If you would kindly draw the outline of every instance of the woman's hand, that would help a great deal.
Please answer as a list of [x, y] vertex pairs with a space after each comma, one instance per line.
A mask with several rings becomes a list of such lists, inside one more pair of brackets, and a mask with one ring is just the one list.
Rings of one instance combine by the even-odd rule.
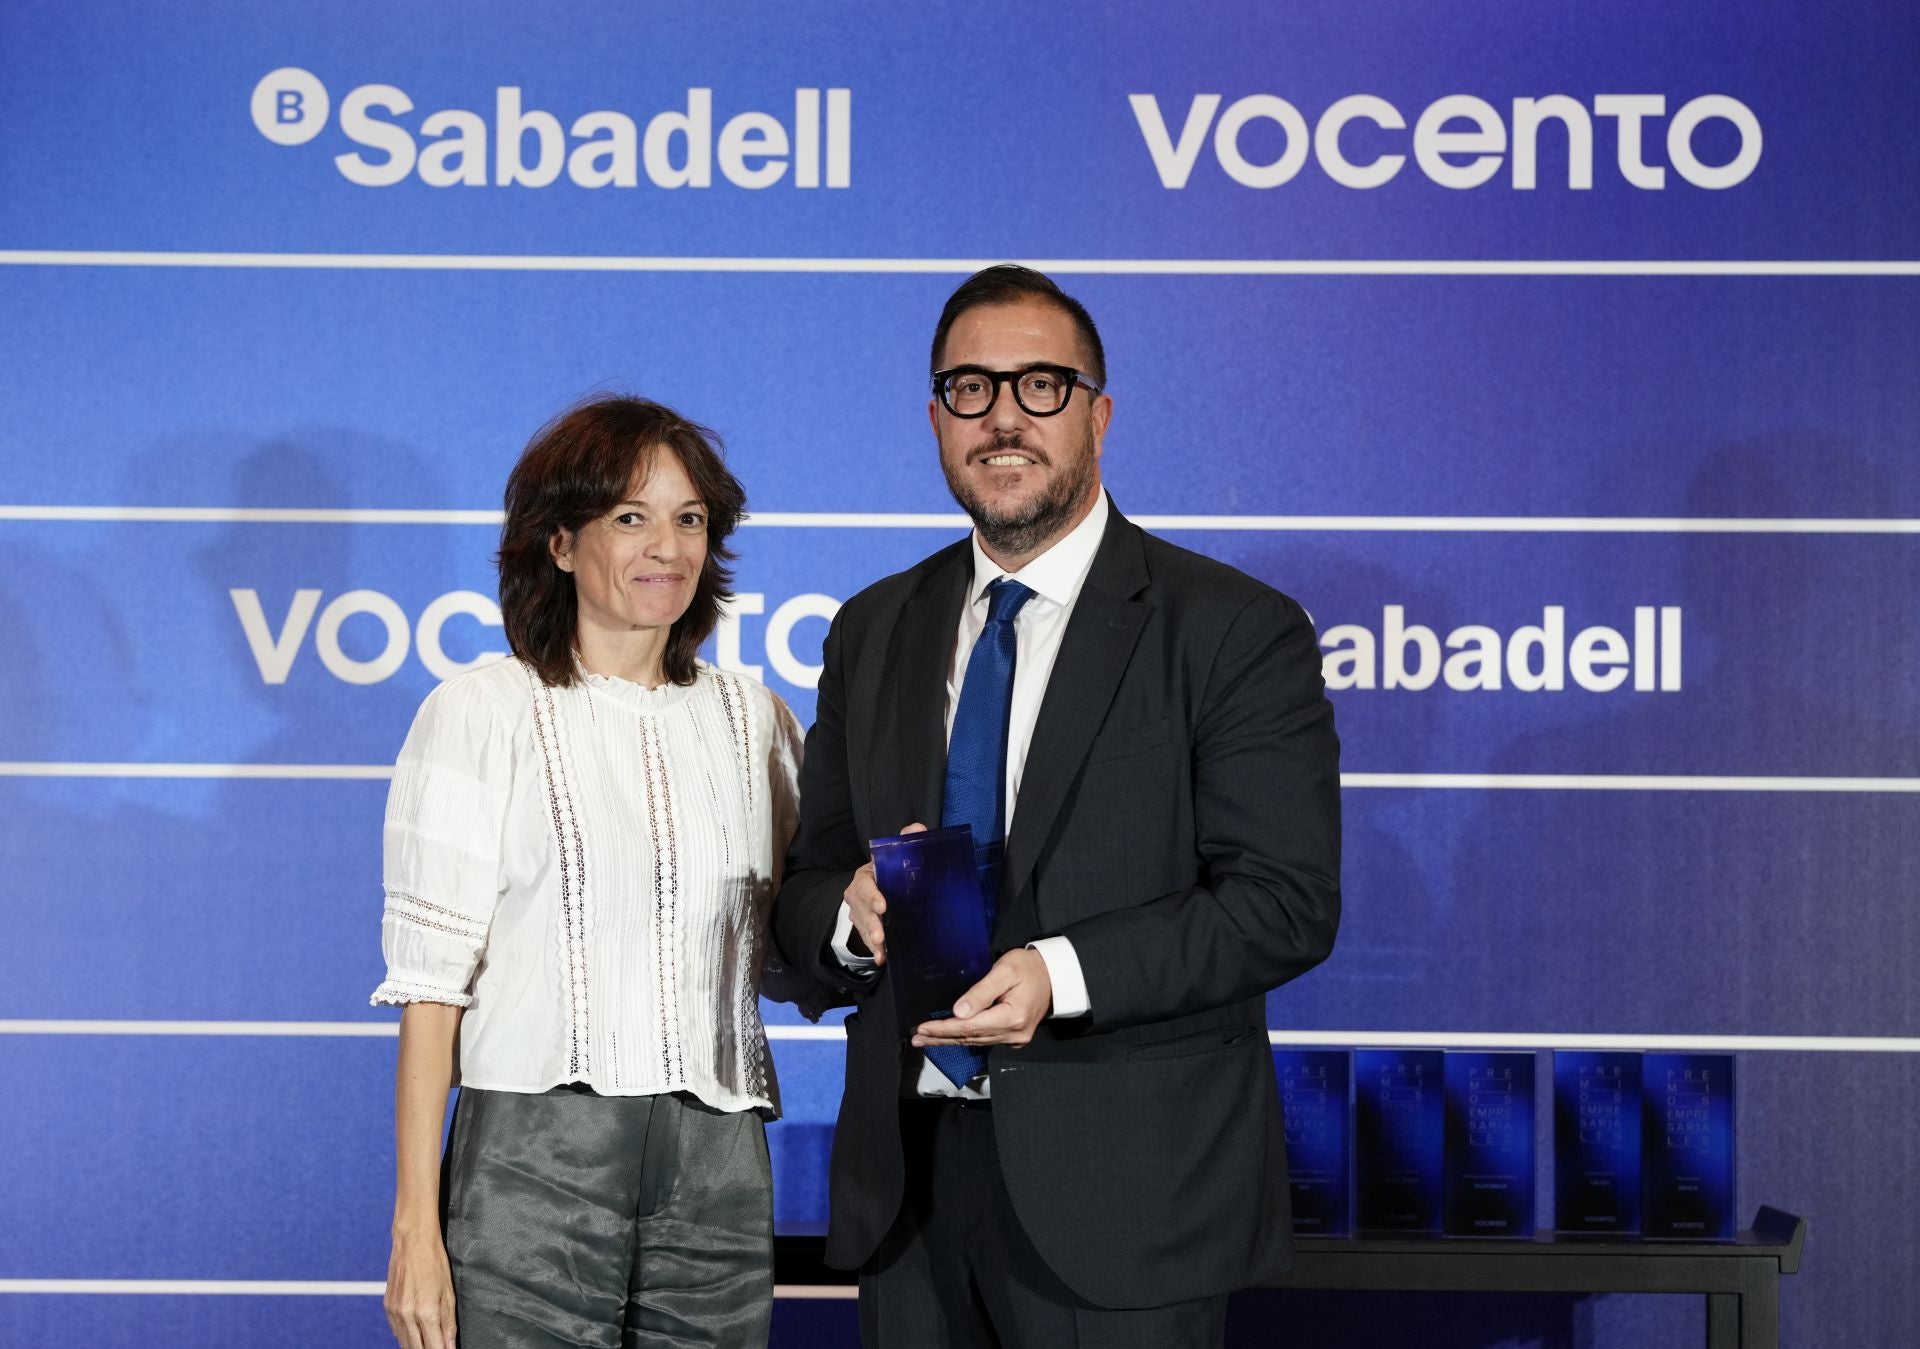
[[395, 1228], [384, 1303], [391, 1328], [402, 1349], [456, 1349], [457, 1337], [454, 1296], [448, 1259], [438, 1230], [408, 1231]]

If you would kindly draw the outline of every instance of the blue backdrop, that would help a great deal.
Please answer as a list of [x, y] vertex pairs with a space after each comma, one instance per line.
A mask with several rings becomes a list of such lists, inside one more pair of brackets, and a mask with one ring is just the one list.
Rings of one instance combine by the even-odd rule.
[[[1920, 183], [1911, 6], [1377, 4], [777, 6], [299, 6], [10, 0], [0, 15], [0, 1039], [0, 1341], [51, 1344], [78, 1317], [127, 1342], [378, 1343], [385, 1331], [365, 1291], [306, 1298], [294, 1340], [279, 1297], [194, 1298], [141, 1300], [48, 1291], [56, 1280], [377, 1281], [385, 1273], [392, 1015], [364, 1005], [378, 977], [379, 833], [387, 764], [435, 678], [499, 649], [490, 561], [503, 476], [536, 426], [592, 390], [644, 392], [717, 427], [760, 515], [739, 537], [741, 605], [709, 654], [762, 675], [808, 721], [821, 639], [837, 602], [959, 535], [924, 419], [926, 340], [945, 293], [977, 264], [1011, 257], [1047, 265], [1103, 324], [1116, 412], [1104, 468], [1120, 509], [1299, 597], [1320, 628], [1348, 771], [1345, 929], [1329, 964], [1269, 1000], [1276, 1037], [1530, 1045], [1578, 1033], [1699, 1048], [1742, 1035], [1739, 1199], [1809, 1214], [1817, 1228], [1784, 1310], [1793, 1343], [1893, 1344], [1920, 1322], [1917, 1152], [1920, 766], [1920, 537]], [[770, 1008], [788, 1117], [773, 1130], [781, 1230], [819, 1231], [842, 1044]], [[1582, 1313], [1583, 1343], [1636, 1346], [1695, 1332], [1692, 1310], [1653, 1325]]]

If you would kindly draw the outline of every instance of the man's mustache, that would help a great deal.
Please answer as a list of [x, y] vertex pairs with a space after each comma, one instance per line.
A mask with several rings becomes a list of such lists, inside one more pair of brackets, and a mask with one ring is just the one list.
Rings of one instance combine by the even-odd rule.
[[969, 462], [994, 455], [1011, 451], [1018, 451], [1034, 461], [1038, 465], [1047, 466], [1050, 462], [1044, 452], [1025, 445], [1022, 434], [1018, 431], [996, 431], [990, 440], [981, 442], [969, 455]]

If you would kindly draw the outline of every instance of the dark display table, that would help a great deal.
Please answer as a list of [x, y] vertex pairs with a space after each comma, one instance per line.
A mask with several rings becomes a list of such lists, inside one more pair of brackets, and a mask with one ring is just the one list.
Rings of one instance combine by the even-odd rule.
[[[1807, 1220], [1763, 1205], [1749, 1230], [1728, 1243], [1649, 1242], [1549, 1236], [1517, 1241], [1423, 1238], [1298, 1238], [1293, 1269], [1272, 1287], [1300, 1290], [1704, 1294], [1707, 1349], [1778, 1349], [1779, 1277], [1798, 1271]], [[848, 1284], [853, 1276], [821, 1266], [819, 1238], [782, 1238], [777, 1243], [777, 1281], [784, 1285]]]
[[1452, 1239], [1299, 1238], [1293, 1270], [1272, 1287], [1353, 1291], [1456, 1291], [1554, 1293], [1694, 1293], [1706, 1295], [1708, 1349], [1777, 1349], [1779, 1278], [1798, 1271], [1807, 1222], [1794, 1215], [1763, 1205], [1748, 1230], [1729, 1243], [1648, 1242], [1548, 1236], [1519, 1241]]

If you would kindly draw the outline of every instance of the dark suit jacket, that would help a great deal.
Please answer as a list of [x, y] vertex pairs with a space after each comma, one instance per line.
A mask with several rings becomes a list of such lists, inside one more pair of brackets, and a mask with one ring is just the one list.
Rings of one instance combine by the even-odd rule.
[[[1044, 1023], [1030, 1046], [989, 1052], [996, 1139], [1012, 1201], [1035, 1247], [1070, 1287], [1096, 1305], [1140, 1308], [1219, 1293], [1283, 1272], [1292, 1250], [1283, 1135], [1265, 1027], [1264, 994], [1327, 957], [1338, 925], [1338, 751], [1312, 627], [1296, 603], [1243, 573], [1145, 534], [1114, 510], [1061, 644], [1030, 745], [1009, 837], [993, 943], [1004, 950], [1053, 933], [1070, 938], [1087, 980], [1091, 1014]], [[773, 920], [787, 960], [859, 1001], [847, 1024], [846, 1085], [832, 1155], [828, 1260], [845, 1268], [865, 1263], [899, 1213], [905, 1180], [899, 1121], [904, 1037], [884, 982], [858, 988], [828, 950], [844, 891], [872, 839], [941, 816], [946, 672], [972, 569], [965, 539], [852, 598], [831, 627], [801, 781], [801, 819]]]

